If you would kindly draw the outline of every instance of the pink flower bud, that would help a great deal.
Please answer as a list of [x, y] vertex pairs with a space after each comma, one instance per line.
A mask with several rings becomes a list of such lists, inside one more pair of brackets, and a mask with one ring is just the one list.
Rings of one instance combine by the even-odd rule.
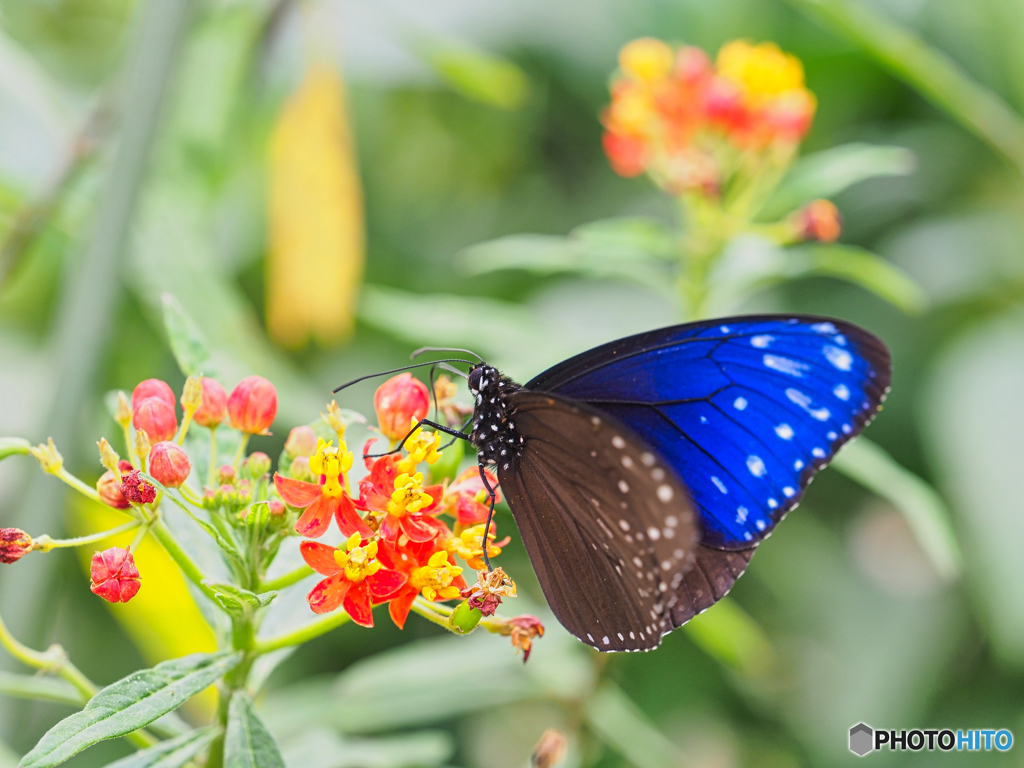
[[153, 446], [149, 455], [149, 473], [158, 481], [168, 487], [179, 487], [185, 482], [191, 470], [191, 466], [189, 458], [185, 451], [174, 442], [163, 441]]
[[254, 452], [243, 462], [243, 466], [249, 476], [252, 480], [257, 481], [269, 472], [271, 465], [271, 459], [265, 453], [259, 452]]
[[217, 473], [218, 480], [222, 484], [233, 484], [236, 474], [234, 467], [226, 464], [218, 468]]
[[11, 564], [15, 562], [32, 550], [33, 543], [31, 537], [25, 532], [16, 528], [0, 528], [0, 563]]
[[275, 418], [277, 411], [277, 395], [275, 387], [267, 380], [259, 376], [250, 376], [240, 382], [232, 392], [226, 403], [232, 426], [243, 432], [258, 434], [266, 433]]
[[114, 547], [101, 552], [97, 552], [93, 555], [91, 565], [91, 591], [112, 603], [126, 603], [136, 595], [141, 587], [140, 576], [132, 555], [127, 549]]
[[[131, 506], [130, 502], [121, 493], [122, 480], [109, 469], [97, 481], [96, 488], [101, 500], [109, 506], [119, 509], [125, 509]], [[128, 461], [120, 460], [117, 465], [122, 475], [132, 471], [132, 466]]]
[[374, 399], [374, 404], [381, 432], [392, 440], [402, 439], [409, 431], [413, 420], [419, 421], [427, 415], [429, 408], [429, 392], [427, 386], [406, 371], [388, 380], [377, 389]]
[[202, 403], [193, 416], [193, 420], [202, 427], [214, 428], [228, 418], [227, 407], [227, 395], [222, 385], [214, 379], [202, 377]]
[[313, 428], [307, 425], [301, 425], [293, 428], [290, 432], [284, 447], [286, 452], [292, 457], [299, 456], [312, 456], [316, 451], [318, 437]]
[[161, 380], [157, 379], [149, 379], [139, 383], [133, 391], [131, 400], [132, 408], [137, 409], [142, 401], [151, 397], [156, 397], [163, 401], [173, 410], [176, 404], [176, 399], [173, 391], [170, 386]]
[[156, 490], [154, 486], [142, 478], [138, 470], [133, 470], [123, 476], [120, 491], [123, 497], [128, 501], [134, 504], [145, 504], [150, 503], [155, 500], [156, 494]]
[[134, 409], [133, 424], [137, 430], [145, 430], [151, 441], [158, 442], [169, 440], [174, 437], [177, 430], [177, 423], [175, 411], [173, 405], [169, 405], [159, 397], [154, 396], [145, 398], [138, 402]]
[[286, 508], [283, 502], [275, 499], [268, 502], [269, 514], [273, 517], [279, 517], [285, 514]]

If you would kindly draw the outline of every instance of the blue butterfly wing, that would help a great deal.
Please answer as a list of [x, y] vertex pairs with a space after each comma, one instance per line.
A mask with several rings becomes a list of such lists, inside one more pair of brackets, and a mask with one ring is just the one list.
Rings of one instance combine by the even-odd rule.
[[799, 500], [814, 474], [828, 462], [841, 445], [859, 433], [876, 414], [889, 388], [891, 364], [888, 348], [868, 331], [837, 319], [805, 316], [748, 316], [712, 320], [666, 328], [622, 339], [573, 357], [534, 378], [524, 387], [582, 401], [621, 420], [661, 454], [690, 490], [704, 529], [703, 546], [740, 551], [756, 545]]

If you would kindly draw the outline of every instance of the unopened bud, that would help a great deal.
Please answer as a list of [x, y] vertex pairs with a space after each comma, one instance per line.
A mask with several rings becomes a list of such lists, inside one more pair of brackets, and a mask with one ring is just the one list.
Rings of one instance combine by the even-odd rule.
[[121, 492], [122, 475], [133, 470], [130, 463], [122, 460], [114, 469], [106, 471], [97, 482], [96, 489], [101, 501], [114, 508], [121, 509], [128, 509], [131, 505]]
[[307, 425], [300, 425], [291, 430], [285, 444], [285, 450], [290, 457], [303, 456], [311, 456], [316, 452], [318, 437], [313, 428]]
[[269, 472], [271, 465], [271, 459], [265, 453], [259, 452], [253, 452], [243, 463], [243, 467], [250, 478], [254, 481], [258, 481]]
[[468, 600], [463, 600], [454, 610], [450, 618], [450, 625], [454, 632], [458, 634], [466, 634], [475, 629], [483, 616], [481, 610], [471, 607]]
[[531, 764], [533, 768], [556, 768], [564, 759], [567, 747], [567, 740], [565, 734], [556, 729], [550, 728], [544, 732], [534, 748], [531, 758]]
[[311, 482], [315, 479], [310, 467], [309, 458], [305, 456], [297, 456], [290, 465], [288, 471], [288, 476], [294, 479]]
[[203, 403], [203, 388], [201, 376], [189, 376], [186, 380], [180, 402], [186, 416], [192, 416], [200, 407]]
[[374, 398], [374, 405], [381, 432], [393, 441], [403, 438], [409, 431], [410, 423], [424, 418], [429, 410], [429, 390], [424, 383], [412, 377], [411, 373], [405, 372], [388, 380], [377, 389]]
[[262, 502], [253, 505], [246, 510], [244, 518], [245, 524], [248, 529], [260, 531], [266, 528], [269, 522], [270, 516], [269, 508], [267, 503]]
[[132, 422], [137, 430], [145, 430], [152, 441], [159, 442], [172, 439], [177, 431], [177, 419], [173, 405], [168, 405], [166, 401], [159, 397], [147, 397], [135, 404]]
[[216, 489], [214, 497], [217, 506], [235, 506], [238, 497], [234, 485], [226, 484], [222, 484]]
[[38, 460], [44, 472], [51, 474], [57, 474], [63, 469], [63, 458], [56, 448], [52, 437], [49, 437], [46, 444], [41, 444], [29, 448], [29, 452]]
[[286, 506], [282, 501], [274, 499], [268, 502], [268, 510], [271, 517], [280, 517], [284, 515], [286, 511]]
[[136, 453], [140, 460], [144, 463], [151, 452], [152, 444], [147, 430], [143, 429], [138, 429], [136, 433], [135, 447]]
[[835, 242], [841, 234], [842, 226], [842, 219], [836, 206], [830, 200], [820, 199], [812, 202], [794, 214], [791, 219], [796, 230], [796, 236], [798, 240], [814, 241], [828, 243]]
[[152, 449], [149, 455], [149, 473], [159, 482], [168, 487], [180, 487], [189, 476], [191, 469], [191, 464], [188, 456], [184, 450], [174, 442], [165, 441], [156, 444]]
[[0, 563], [10, 564], [15, 562], [32, 550], [33, 544], [32, 538], [26, 532], [16, 528], [0, 528]]
[[215, 490], [208, 488], [204, 490], [202, 502], [204, 509], [215, 509], [218, 505]]
[[243, 432], [257, 434], [266, 434], [277, 413], [278, 402], [276, 389], [268, 380], [259, 376], [250, 376], [240, 382], [232, 392], [227, 401], [227, 407], [232, 426]]
[[126, 428], [131, 423], [133, 416], [133, 411], [127, 396], [124, 391], [119, 391], [117, 398], [117, 408], [115, 414], [115, 419], [122, 428]]
[[218, 480], [222, 484], [233, 484], [236, 477], [236, 472], [233, 466], [225, 464], [219, 467], [217, 473]]
[[252, 485], [249, 480], [243, 479], [237, 483], [236, 490], [237, 502], [241, 504], [247, 504], [252, 501], [253, 493]]
[[153, 397], [155, 397], [165, 403], [173, 410], [176, 404], [175, 396], [173, 391], [167, 383], [158, 379], [149, 379], [139, 383], [133, 391], [131, 399], [131, 405], [134, 410], [138, 410], [143, 400]]
[[126, 603], [136, 595], [141, 587], [140, 575], [130, 550], [114, 547], [101, 552], [96, 552], [93, 556], [91, 564], [91, 591], [112, 603]]
[[195, 422], [201, 426], [212, 429], [228, 419], [227, 404], [227, 395], [222, 385], [216, 380], [203, 376], [201, 380], [202, 392], [202, 405], [195, 413], [193, 417]]
[[120, 458], [116, 451], [112, 448], [106, 438], [102, 438], [97, 444], [99, 451], [102, 465], [113, 474], [117, 476], [118, 482], [120, 482], [120, 471], [118, 467]]
[[337, 404], [333, 399], [328, 405], [326, 414], [321, 412], [321, 418], [330, 428], [338, 434], [339, 440], [343, 438], [347, 426], [342, 418], [340, 409]]

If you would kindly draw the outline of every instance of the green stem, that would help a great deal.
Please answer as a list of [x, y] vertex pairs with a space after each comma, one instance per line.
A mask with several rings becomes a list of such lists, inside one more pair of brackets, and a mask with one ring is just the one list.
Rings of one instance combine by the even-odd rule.
[[[20, 643], [9, 631], [0, 616], [0, 643], [12, 656], [26, 665], [44, 672], [56, 674], [74, 687], [81, 697], [83, 704], [87, 702], [98, 692], [98, 688], [68, 659], [65, 651], [60, 645], [53, 645], [45, 652], [39, 652]], [[135, 731], [125, 736], [126, 740], [140, 748], [150, 747], [158, 743], [157, 739], [143, 731]]]
[[181, 485], [178, 489], [184, 498], [189, 502], [199, 507], [203, 507], [203, 500], [196, 496], [194, 492], [185, 485]]
[[232, 465], [237, 472], [241, 462], [245, 454], [246, 447], [251, 436], [250, 433], [243, 432], [241, 438], [234, 460]]
[[418, 596], [411, 606], [411, 610], [415, 612], [433, 623], [443, 627], [448, 630], [454, 632], [450, 622], [451, 608], [445, 613], [440, 612], [434, 608], [434, 604], [430, 603]]
[[128, 548], [130, 552], [134, 553], [138, 546], [141, 544], [153, 523], [148, 521], [142, 525]]
[[126, 422], [123, 426], [123, 432], [127, 455], [129, 461], [135, 469], [140, 469], [141, 467], [139, 458], [135, 452], [134, 443], [131, 433], [130, 422]]
[[340, 609], [334, 613], [294, 631], [269, 639], [255, 642], [254, 651], [256, 655], [268, 653], [279, 649], [301, 644], [320, 636], [348, 622], [350, 618], [345, 612]]
[[154, 536], [168, 554], [175, 562], [186, 577], [191, 581], [210, 599], [217, 605], [214, 591], [204, 584], [206, 577], [198, 567], [181, 547], [162, 521], [157, 520], [152, 527], [152, 532]]
[[62, 467], [55, 475], [68, 485], [90, 499], [99, 503], [102, 503], [98, 494], [95, 488], [88, 485], [70, 473]]
[[182, 422], [176, 441], [178, 445], [182, 445], [192, 421], [193, 412], [189, 412], [185, 411]]
[[143, 524], [140, 520], [131, 520], [115, 528], [81, 537], [65, 539], [52, 539], [48, 536], [44, 535], [34, 539], [33, 550], [44, 553], [54, 549], [76, 547], [96, 543], [110, 537], [133, 530]]
[[298, 582], [315, 572], [308, 566], [302, 566], [290, 572], [275, 579], [264, 582], [260, 585], [259, 592], [274, 591], [279, 591]]

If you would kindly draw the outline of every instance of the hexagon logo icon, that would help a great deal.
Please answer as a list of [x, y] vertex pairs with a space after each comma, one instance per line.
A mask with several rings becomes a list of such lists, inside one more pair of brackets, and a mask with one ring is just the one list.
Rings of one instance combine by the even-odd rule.
[[873, 729], [862, 722], [850, 728], [849, 735], [849, 750], [862, 758], [873, 750]]

